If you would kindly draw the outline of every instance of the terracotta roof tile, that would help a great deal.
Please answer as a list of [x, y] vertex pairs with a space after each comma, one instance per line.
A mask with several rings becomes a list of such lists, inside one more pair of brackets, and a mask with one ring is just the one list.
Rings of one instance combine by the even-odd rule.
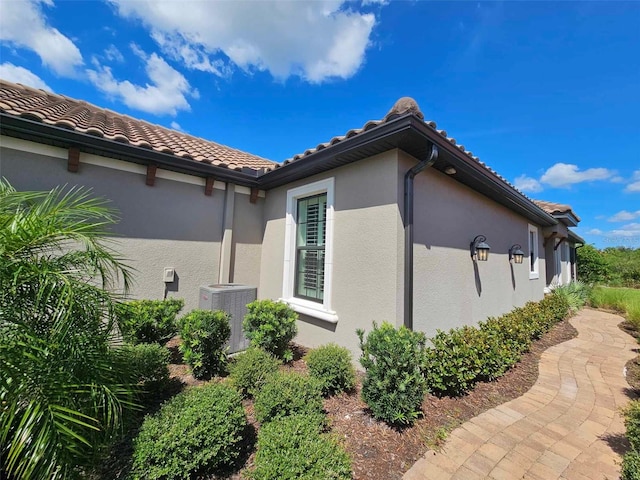
[[571, 213], [579, 221], [581, 220], [572, 209], [570, 205], [551, 202], [540, 200], [534, 200], [532, 201], [546, 212], [550, 214], [563, 213]]
[[275, 168], [276, 163], [260, 157], [239, 150], [117, 113], [96, 106], [88, 103], [14, 83], [0, 80], [0, 111], [9, 114], [48, 124], [158, 152], [169, 154], [235, 170], [246, 168], [257, 170]]

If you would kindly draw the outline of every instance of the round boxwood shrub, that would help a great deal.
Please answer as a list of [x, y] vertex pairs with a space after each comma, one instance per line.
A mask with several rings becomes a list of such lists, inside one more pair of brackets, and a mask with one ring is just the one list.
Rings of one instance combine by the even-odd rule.
[[248, 312], [245, 316], [243, 323], [243, 328], [252, 345], [262, 348], [280, 359], [287, 361], [292, 360], [293, 354], [289, 348], [289, 344], [298, 332], [296, 322], [298, 315], [286, 303], [269, 300], [253, 301], [247, 305]]
[[355, 370], [352, 364], [352, 358], [349, 350], [334, 344], [328, 344], [312, 350], [311, 350], [305, 358], [311, 376], [321, 382], [323, 394], [332, 394], [352, 390], [355, 384]]
[[231, 333], [228, 314], [222, 311], [193, 310], [180, 320], [180, 334], [182, 341], [180, 348], [184, 360], [192, 369], [195, 378], [209, 378], [224, 371], [227, 359], [225, 345], [229, 338]]
[[158, 344], [142, 344], [132, 345], [126, 344], [113, 350], [113, 353], [116, 357], [130, 372], [132, 381], [142, 386], [145, 391], [155, 391], [162, 388], [169, 379], [169, 373], [168, 366], [170, 359], [170, 351], [165, 347]]
[[256, 394], [254, 405], [256, 416], [259, 422], [266, 423], [276, 419], [292, 415], [305, 413], [312, 414], [322, 412], [323, 405], [320, 382], [310, 377], [296, 372], [278, 372], [269, 377], [260, 391]]
[[236, 390], [223, 384], [213, 383], [202, 387], [196, 387], [178, 395], [164, 404], [157, 413], [146, 418], [134, 443], [132, 478], [141, 480], [166, 479], [189, 479], [196, 475], [208, 475], [218, 473], [232, 466], [239, 456], [242, 442], [247, 423], [240, 396]]
[[116, 310], [119, 327], [124, 338], [129, 343], [165, 343], [177, 333], [176, 317], [184, 305], [184, 300], [173, 298], [161, 300], [136, 300], [118, 304]]
[[245, 398], [254, 397], [261, 389], [269, 376], [277, 372], [281, 362], [264, 350], [256, 347], [251, 347], [243, 353], [234, 358], [232, 363], [229, 366], [231, 382], [240, 392]]
[[260, 429], [254, 470], [249, 473], [249, 477], [255, 480], [291, 480], [304, 479], [309, 480], [352, 479], [351, 459], [334, 437], [329, 434], [323, 433], [323, 415], [315, 415], [296, 415], [273, 421]]

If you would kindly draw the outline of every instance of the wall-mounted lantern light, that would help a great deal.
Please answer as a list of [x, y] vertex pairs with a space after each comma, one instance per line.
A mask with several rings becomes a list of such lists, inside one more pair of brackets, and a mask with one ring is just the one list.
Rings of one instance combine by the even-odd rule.
[[509, 261], [517, 264], [521, 264], [523, 263], [524, 253], [520, 244], [514, 244], [509, 250]]
[[470, 245], [471, 256], [474, 260], [481, 261], [487, 261], [489, 253], [490, 247], [486, 242], [486, 237], [483, 235], [478, 235], [473, 240]]

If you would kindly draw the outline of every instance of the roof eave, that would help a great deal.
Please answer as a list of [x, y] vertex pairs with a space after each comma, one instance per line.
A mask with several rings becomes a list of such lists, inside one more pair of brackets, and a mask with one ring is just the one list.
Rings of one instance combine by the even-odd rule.
[[575, 244], [586, 244], [586, 241], [580, 236], [571, 230], [568, 230], [568, 236], [569, 240]]
[[76, 147], [85, 152], [145, 165], [154, 164], [163, 169], [204, 177], [214, 177], [218, 180], [250, 187], [258, 187], [258, 171], [247, 169], [243, 171], [231, 170], [227, 168], [208, 164], [185, 158], [103, 138], [31, 120], [0, 112], [0, 134], [65, 148]]
[[435, 168], [443, 168], [447, 165], [453, 165], [458, 171], [453, 178], [521, 214], [532, 221], [542, 226], [556, 225], [558, 221], [481, 164], [471, 158], [421, 119], [411, 113], [386, 122], [373, 128], [269, 172], [260, 177], [260, 185], [267, 190], [313, 175], [327, 171], [394, 148], [399, 148], [417, 158], [421, 158], [428, 153], [431, 143], [437, 144], [441, 154]]

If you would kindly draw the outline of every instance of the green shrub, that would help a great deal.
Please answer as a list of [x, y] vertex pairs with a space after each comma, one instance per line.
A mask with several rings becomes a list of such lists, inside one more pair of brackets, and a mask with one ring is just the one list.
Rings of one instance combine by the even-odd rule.
[[576, 312], [582, 308], [588, 302], [590, 291], [590, 287], [585, 283], [578, 281], [574, 281], [574, 282], [554, 288], [553, 295], [565, 296], [571, 312]]
[[623, 457], [622, 461], [621, 478], [623, 480], [640, 480], [640, 454], [635, 451], [631, 451], [626, 453]]
[[323, 433], [322, 416], [314, 415], [295, 415], [274, 421], [261, 428], [258, 437], [257, 452], [255, 458], [255, 469], [249, 473], [249, 478], [256, 480], [295, 480], [300, 479], [311, 480], [352, 479], [351, 459], [334, 437], [329, 434]]
[[225, 344], [229, 339], [231, 332], [228, 313], [221, 311], [193, 310], [180, 320], [180, 333], [182, 341], [180, 348], [184, 360], [192, 369], [195, 378], [208, 378], [222, 372], [226, 365], [226, 351]]
[[322, 386], [323, 395], [332, 394], [351, 390], [355, 384], [355, 370], [352, 364], [352, 358], [349, 350], [334, 344], [328, 344], [310, 351], [305, 358], [311, 376], [319, 380]]
[[546, 296], [538, 304], [543, 311], [547, 320], [546, 327], [547, 331], [550, 327], [566, 318], [569, 315], [570, 307], [568, 300], [564, 296], [551, 294]]
[[245, 398], [254, 397], [261, 389], [269, 376], [277, 372], [281, 362], [267, 352], [259, 348], [251, 347], [243, 353], [234, 358], [230, 366], [230, 378], [233, 384]]
[[431, 339], [432, 347], [425, 350], [426, 363], [425, 376], [428, 387], [433, 393], [440, 395], [459, 395], [468, 391], [479, 381], [492, 380], [502, 375], [518, 358], [502, 341], [497, 323], [487, 323], [482, 329], [466, 326], [446, 332], [439, 331], [437, 335]]
[[426, 390], [426, 384], [423, 374], [425, 360], [424, 355], [425, 337], [424, 333], [411, 331], [402, 326], [398, 329], [385, 322], [379, 328], [374, 321], [373, 329], [364, 341], [364, 330], [357, 330], [362, 354], [360, 361], [366, 372], [362, 388], [362, 397], [371, 409], [374, 417], [391, 424], [412, 424], [421, 413], [421, 406]]
[[134, 443], [132, 478], [149, 480], [158, 479], [188, 479], [198, 475], [202, 476], [222, 471], [234, 465], [240, 454], [243, 437], [247, 423], [240, 396], [233, 388], [217, 383], [213, 383], [202, 387], [196, 387], [178, 395], [163, 405], [157, 413], [146, 418]]
[[640, 452], [640, 399], [629, 403], [624, 413], [625, 419], [626, 435], [630, 443], [633, 450]]
[[169, 373], [168, 366], [170, 359], [170, 352], [166, 347], [156, 344], [139, 344], [137, 345], [124, 345], [115, 349], [114, 352], [119, 360], [128, 368], [132, 375], [133, 382], [140, 384], [145, 390], [152, 391], [160, 389], [169, 380]]
[[119, 325], [122, 335], [128, 343], [164, 343], [177, 334], [176, 316], [184, 306], [184, 300], [171, 298], [163, 300], [137, 300], [119, 304], [116, 310]]
[[480, 323], [478, 328], [467, 326], [445, 332], [439, 331], [437, 335], [431, 339], [432, 346], [425, 351], [427, 366], [425, 373], [428, 388], [434, 393], [440, 395], [460, 395], [468, 391], [479, 381], [490, 381], [502, 375], [518, 361], [523, 353], [528, 351], [532, 340], [538, 338], [555, 324], [565, 318], [569, 311], [569, 304], [566, 296], [553, 294], [547, 296], [540, 302], [530, 302], [503, 315]]
[[263, 424], [277, 419], [296, 414], [313, 414], [322, 412], [323, 404], [320, 383], [311, 377], [294, 372], [278, 372], [269, 377], [260, 391], [256, 394], [254, 405], [257, 420]]
[[252, 345], [262, 348], [278, 358], [289, 361], [293, 358], [289, 345], [297, 333], [296, 321], [298, 316], [289, 306], [282, 302], [275, 302], [271, 300], [254, 301], [246, 306], [248, 311], [244, 319], [243, 328]]
[[640, 401], [636, 400], [630, 402], [624, 412], [626, 432], [626, 437], [628, 438], [631, 448], [629, 452], [623, 457], [621, 475], [623, 480], [636, 480], [640, 479]]

